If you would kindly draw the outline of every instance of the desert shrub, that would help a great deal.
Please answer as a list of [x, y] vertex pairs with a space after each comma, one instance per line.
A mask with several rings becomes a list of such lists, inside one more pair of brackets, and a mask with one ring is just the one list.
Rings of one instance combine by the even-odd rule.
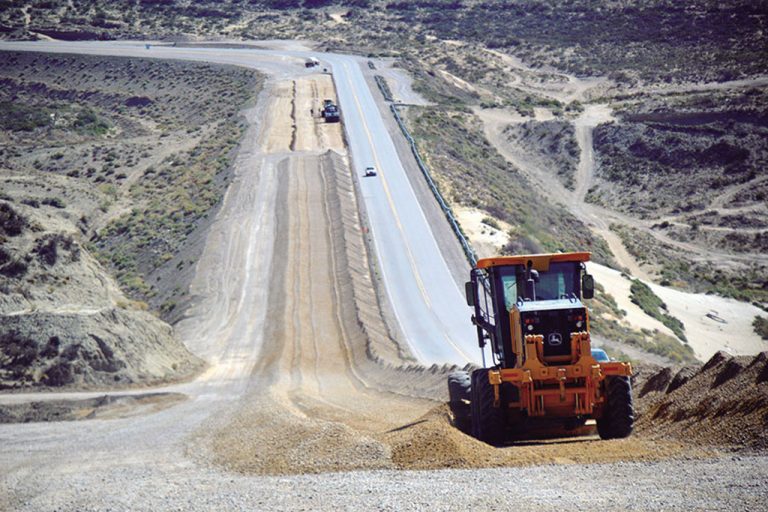
[[684, 324], [678, 319], [668, 314], [666, 304], [656, 295], [653, 292], [648, 285], [638, 280], [633, 280], [630, 289], [631, 293], [630, 297], [631, 301], [640, 307], [645, 313], [661, 322], [671, 330], [680, 340], [687, 341], [684, 332]]
[[8, 101], [4, 101], [0, 103], [0, 129], [10, 131], [32, 131], [40, 127], [45, 126], [50, 124], [50, 113], [46, 109], [38, 108], [34, 106], [25, 105]]
[[74, 381], [74, 373], [71, 365], [64, 361], [59, 360], [46, 370], [40, 381], [44, 385], [56, 387], [62, 386], [70, 384]]
[[51, 336], [47, 344], [40, 353], [42, 357], [50, 359], [57, 356], [59, 352], [59, 348], [61, 343], [59, 336]]
[[97, 113], [90, 109], [86, 109], [79, 112], [73, 124], [74, 127], [80, 131], [94, 135], [102, 135], [107, 132], [111, 125], [104, 119], [97, 115]]
[[0, 247], [0, 275], [10, 278], [18, 278], [23, 276], [27, 270], [27, 263], [13, 256], [13, 254], [7, 249], [3, 247]]
[[150, 105], [154, 102], [150, 98], [143, 96], [133, 96], [125, 100], [124, 105], [128, 107], [145, 107]]
[[26, 273], [28, 269], [27, 263], [14, 257], [11, 261], [1, 266], [0, 267], [0, 275], [10, 278], [18, 278], [23, 277]]
[[499, 222], [495, 219], [491, 217], [485, 217], [482, 219], [482, 223], [492, 228], [499, 230], [501, 229]]
[[66, 208], [66, 203], [65, 205], [64, 201], [59, 198], [55, 197], [48, 197], [50, 198], [45, 198], [41, 200], [42, 204], [47, 205], [61, 209]]
[[755, 332], [763, 338], [761, 339], [768, 340], [768, 319], [761, 316], [756, 316], [752, 324]]
[[0, 371], [5, 374], [17, 379], [23, 376], [27, 370], [34, 362], [38, 356], [38, 350], [37, 343], [33, 340], [26, 337], [15, 331], [11, 331], [0, 334]]
[[75, 261], [79, 260], [79, 248], [70, 235], [60, 234], [48, 234], [37, 240], [33, 251], [41, 262], [49, 266], [55, 265], [58, 258], [59, 247], [70, 252], [70, 261]]
[[19, 236], [28, 225], [27, 219], [19, 213], [7, 203], [0, 203], [0, 234], [4, 234], [10, 236]]

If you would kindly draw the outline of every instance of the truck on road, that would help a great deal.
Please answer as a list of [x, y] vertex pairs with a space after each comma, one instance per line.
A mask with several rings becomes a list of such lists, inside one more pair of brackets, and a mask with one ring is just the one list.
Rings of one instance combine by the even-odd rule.
[[321, 112], [322, 117], [324, 118], [325, 122], [340, 122], [340, 112], [338, 106], [334, 104], [333, 100], [327, 99], [324, 102]]

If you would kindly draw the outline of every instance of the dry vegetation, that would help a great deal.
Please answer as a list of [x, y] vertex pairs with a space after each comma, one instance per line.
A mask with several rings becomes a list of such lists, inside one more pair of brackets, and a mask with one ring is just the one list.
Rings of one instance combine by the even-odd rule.
[[505, 131], [505, 135], [519, 147], [526, 157], [539, 162], [541, 167], [554, 170], [558, 178], [566, 188], [573, 190], [575, 185], [574, 176], [579, 162], [580, 150], [575, 139], [575, 130], [573, 124], [558, 120], [537, 122], [533, 121], [528, 121], [519, 125], [510, 125]]
[[[0, 135], [0, 177], [3, 191], [0, 204], [0, 285], [2, 289], [3, 339], [0, 363], [0, 385], [102, 385], [167, 379], [192, 372], [199, 364], [171, 335], [170, 328], [145, 311], [149, 308], [171, 320], [181, 315], [191, 272], [187, 267], [198, 258], [200, 238], [229, 181], [229, 159], [238, 143], [243, 123], [237, 113], [258, 91], [259, 79], [253, 72], [228, 67], [133, 59], [4, 52], [0, 54], [0, 108], [3, 114]], [[116, 277], [121, 290], [116, 288], [104, 267]]]
[[656, 239], [649, 233], [636, 229], [614, 224], [610, 227], [620, 236], [625, 247], [640, 263], [653, 269], [661, 284], [703, 292], [714, 293], [752, 303], [763, 309], [768, 301], [768, 289], [767, 283], [768, 268], [758, 262], [748, 262], [741, 265], [737, 262], [719, 267], [700, 259], [697, 255], [686, 252]]
[[[593, 333], [608, 340], [639, 349], [643, 351], [663, 357], [674, 363], [692, 363], [698, 362], [690, 346], [681, 342], [681, 340], [656, 330], [643, 329], [639, 330], [633, 328], [625, 321], [626, 311], [619, 308], [613, 296], [606, 292], [604, 288], [598, 284], [596, 288], [595, 299], [590, 302], [590, 328]], [[619, 360], [636, 362], [632, 358], [621, 352], [606, 346], [606, 350], [610, 356]], [[637, 362], [642, 364], [642, 360]]]
[[[768, 160], [768, 114], [765, 91], [754, 88], [740, 93], [701, 95], [683, 98], [673, 97], [665, 104], [641, 102], [629, 105], [621, 113], [622, 122], [599, 126], [595, 133], [595, 146], [598, 156], [598, 183], [593, 195], [594, 201], [631, 214], [651, 218], [703, 211], [716, 205], [724, 208], [749, 207], [765, 202], [757, 194], [753, 201], [746, 198], [719, 204], [716, 199], [733, 191], [750, 189], [762, 183], [764, 176], [760, 172]], [[759, 224], [768, 212], [758, 211], [751, 214]], [[608, 182], [606, 192], [601, 191], [602, 182]], [[696, 180], [690, 179], [693, 172]]]
[[[9, 181], [35, 175], [60, 186], [60, 192], [47, 195], [34, 185], [26, 182], [17, 189], [15, 199], [29, 207], [52, 206], [66, 211], [99, 260], [111, 268], [125, 291], [133, 297], [169, 314], [187, 286], [173, 276], [196, 259], [196, 250], [190, 248], [195, 233], [214, 209], [227, 185], [229, 158], [238, 143], [243, 123], [238, 117], [239, 109], [254, 96], [258, 82], [253, 72], [203, 64], [182, 64], [160, 61], [69, 56], [48, 56], [25, 53], [3, 53], [0, 77], [0, 98], [5, 98], [5, 130], [0, 133], [0, 164], [10, 171]], [[87, 200], [79, 195], [79, 189], [88, 190]]]
[[409, 112], [409, 121], [421, 153], [426, 157], [428, 165], [436, 172], [443, 194], [455, 204], [480, 208], [495, 218], [513, 225], [508, 246], [503, 249], [505, 253], [530, 253], [552, 251], [591, 250], [598, 261], [611, 262], [611, 257], [604, 242], [594, 237], [581, 222], [563, 209], [549, 204], [535, 191], [522, 174], [503, 158], [484, 137], [478, 120], [472, 114], [443, 107], [425, 107]]
[[[5, 37], [34, 37], [37, 33], [62, 39], [211, 36], [216, 35], [250, 39], [307, 37], [338, 48], [423, 54], [433, 40], [457, 40], [514, 54], [538, 67], [548, 65], [584, 76], [610, 75], [620, 81], [706, 81], [735, 79], [764, 72], [766, 62], [765, 44], [766, 4], [762, 2], [700, 0], [683, 5], [667, 0], [606, 3], [599, 8], [583, 0], [556, 5], [541, 0], [499, 1], [423, 0], [404, 2], [378, 0], [208, 0], [193, 2], [178, 0], [152, 0], [105, 2], [101, 0], [33, 0], [25, 4], [4, 0], [0, 20]], [[456, 66], [462, 77], [473, 83], [492, 80], [493, 62], [478, 56], [470, 66]], [[344, 24], [331, 17], [329, 9], [341, 14]], [[451, 68], [450, 56], [442, 56], [446, 67]]]

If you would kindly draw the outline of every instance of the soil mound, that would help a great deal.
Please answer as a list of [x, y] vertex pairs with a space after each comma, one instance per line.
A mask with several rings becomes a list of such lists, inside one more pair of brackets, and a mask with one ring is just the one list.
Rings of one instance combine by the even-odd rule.
[[636, 436], [621, 440], [601, 441], [596, 434], [579, 434], [572, 437], [556, 437], [548, 439], [517, 440], [502, 448], [492, 447], [461, 432], [452, 425], [447, 403], [434, 408], [417, 420], [390, 431], [382, 436], [382, 441], [389, 446], [393, 463], [400, 469], [483, 468], [523, 466], [547, 464], [581, 464], [611, 462], [625, 460], [657, 460], [681, 455], [684, 451], [688, 456], [703, 457], [710, 456], [711, 452], [700, 448], [693, 449], [680, 441], [653, 440]]
[[401, 469], [467, 468], [500, 465], [502, 460], [495, 453], [496, 449], [464, 434], [452, 425], [449, 411], [447, 405], [440, 405], [415, 421], [392, 430], [384, 435], [384, 439], [391, 446], [392, 460]]
[[672, 368], [666, 366], [654, 374], [647, 380], [640, 391], [639, 396], [642, 397], [648, 394], [648, 393], [662, 391], [667, 389], [673, 379]]
[[60, 314], [45, 312], [3, 316], [0, 331], [0, 388], [13, 388], [35, 386], [62, 387], [86, 387], [141, 383], [157, 383], [191, 374], [202, 364], [171, 334], [171, 328], [147, 312], [107, 308], [94, 314]]
[[638, 416], [635, 428], [638, 434], [655, 438], [674, 438], [706, 444], [724, 446], [735, 449], [750, 449], [765, 450], [768, 446], [768, 354], [764, 352], [755, 357], [742, 356], [734, 357], [719, 351], [708, 362], [698, 369], [688, 367], [681, 370], [664, 386], [672, 372], [666, 367], [648, 379], [643, 387], [636, 405]]

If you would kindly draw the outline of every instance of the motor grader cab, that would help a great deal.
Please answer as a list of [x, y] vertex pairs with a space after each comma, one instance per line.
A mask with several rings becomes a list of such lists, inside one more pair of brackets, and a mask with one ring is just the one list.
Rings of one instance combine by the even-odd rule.
[[466, 285], [467, 303], [475, 309], [471, 319], [476, 328], [481, 349], [489, 344], [492, 360], [490, 367], [469, 372], [454, 372], [448, 378], [451, 409], [457, 426], [480, 440], [493, 445], [500, 445], [513, 434], [524, 435], [558, 424], [567, 429], [582, 425], [589, 419], [595, 419], [600, 437], [606, 439], [627, 437], [631, 433], [634, 419], [630, 383], [631, 367], [629, 363], [608, 361], [592, 352], [589, 329], [589, 311], [581, 300], [593, 298], [595, 281], [586, 271], [585, 265], [591, 253], [579, 252], [479, 259]]

